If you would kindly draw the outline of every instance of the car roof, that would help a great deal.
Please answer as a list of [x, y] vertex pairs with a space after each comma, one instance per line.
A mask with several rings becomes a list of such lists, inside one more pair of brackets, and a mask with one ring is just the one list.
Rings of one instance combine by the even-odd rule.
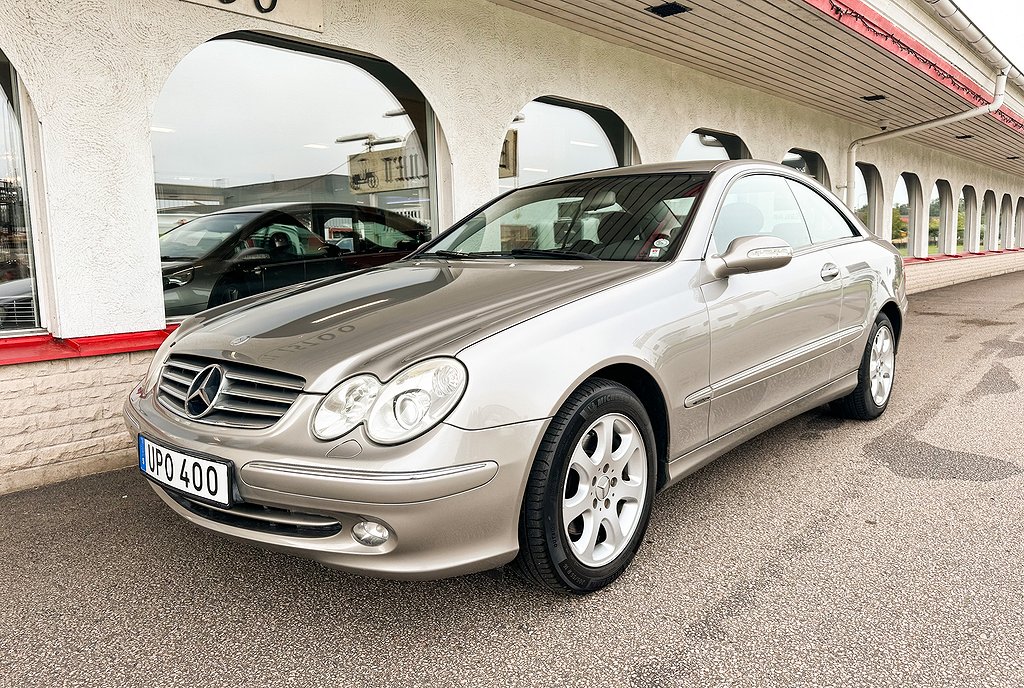
[[792, 171], [793, 169], [777, 163], [767, 161], [747, 159], [739, 160], [712, 160], [680, 161], [644, 164], [608, 168], [557, 178], [544, 183], [572, 181], [596, 178], [656, 174], [691, 174], [700, 173], [709, 174], [736, 167], [749, 166], [759, 169], [775, 169]]
[[368, 205], [346, 203], [328, 202], [314, 202], [284, 202], [255, 204], [226, 208], [210, 213], [210, 215], [244, 212], [253, 212], [260, 213], [269, 211], [312, 206], [322, 208], [366, 209], [384, 212], [392, 212], [385, 209], [376, 208]]

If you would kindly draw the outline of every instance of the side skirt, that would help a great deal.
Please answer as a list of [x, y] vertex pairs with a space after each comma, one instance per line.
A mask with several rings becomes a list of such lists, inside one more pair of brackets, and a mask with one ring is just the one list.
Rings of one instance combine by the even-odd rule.
[[702, 467], [714, 459], [764, 431], [785, 421], [835, 399], [843, 397], [856, 387], [858, 371], [854, 371], [818, 389], [721, 436], [702, 446], [672, 460], [668, 465], [668, 479], [664, 487], [666, 488]]

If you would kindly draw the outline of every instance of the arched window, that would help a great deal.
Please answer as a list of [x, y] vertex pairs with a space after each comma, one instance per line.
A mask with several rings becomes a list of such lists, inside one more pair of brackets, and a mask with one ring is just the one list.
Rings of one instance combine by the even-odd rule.
[[633, 142], [628, 129], [619, 117], [606, 108], [549, 97], [545, 97], [529, 102], [513, 121], [506, 135], [499, 163], [499, 189], [506, 190], [580, 172], [632, 164], [633, 160]]
[[740, 137], [731, 133], [700, 128], [694, 131], [688, 135], [678, 150], [675, 159], [679, 161], [696, 160], [714, 160], [747, 159], [752, 157], [746, 145]]
[[973, 186], [968, 185], [963, 187], [962, 193], [963, 203], [963, 225], [960, 229], [961, 253], [975, 253], [980, 251], [980, 220], [977, 193]]
[[928, 225], [928, 254], [956, 254], [956, 218], [953, 213], [953, 205], [952, 188], [948, 181], [940, 179], [934, 183], [929, 204]]
[[993, 191], [989, 190], [984, 194], [980, 219], [979, 247], [978, 251], [986, 251], [997, 250], [999, 246], [998, 227], [996, 222], [997, 210], [997, 204], [995, 195]]
[[170, 318], [187, 315], [220, 303], [281, 286], [397, 259], [426, 239], [436, 222], [434, 146], [435, 122], [431, 108], [415, 85], [392, 65], [378, 59], [305, 46], [281, 39], [238, 34], [199, 45], [178, 64], [166, 83], [155, 108], [151, 126], [166, 313]]
[[920, 180], [913, 173], [903, 172], [897, 180], [893, 200], [891, 241], [904, 255], [921, 257], [927, 254], [927, 245], [921, 240], [925, 237], [922, 192]]
[[882, 183], [880, 174], [875, 166], [867, 163], [857, 163], [855, 179], [855, 205], [853, 209], [872, 233], [878, 235], [883, 224], [883, 218]]
[[781, 163], [816, 179], [826, 188], [830, 188], [830, 177], [823, 158], [817, 152], [795, 148], [788, 151]]
[[20, 330], [30, 330], [40, 326], [34, 275], [34, 263], [29, 211], [28, 188], [22, 122], [22, 110], [24, 95], [19, 77], [4, 54], [0, 51], [0, 335], [10, 334]]
[[1012, 197], [1008, 194], [1004, 194], [1000, 203], [999, 220], [999, 248], [1004, 249], [1009, 249], [1014, 247], [1013, 225], [1014, 227], [1013, 217], [1014, 211]]
[[1015, 223], [1015, 247], [1017, 248], [1024, 247], [1024, 197], [1019, 197], [1016, 204]]

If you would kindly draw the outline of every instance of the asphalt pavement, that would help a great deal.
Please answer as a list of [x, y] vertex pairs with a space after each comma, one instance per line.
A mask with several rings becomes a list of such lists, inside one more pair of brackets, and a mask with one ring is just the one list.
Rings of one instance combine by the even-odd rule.
[[183, 522], [164, 506], [132, 468], [0, 497], [0, 686], [374, 686], [1018, 686], [1024, 684], [1024, 391], [1024, 272], [915, 295], [899, 353], [894, 396], [886, 415], [874, 422], [841, 422], [819, 409], [757, 437], [659, 496], [646, 542], [630, 570], [608, 589], [584, 598], [565, 597], [531, 587], [511, 572], [419, 583], [365, 579], [220, 538]]

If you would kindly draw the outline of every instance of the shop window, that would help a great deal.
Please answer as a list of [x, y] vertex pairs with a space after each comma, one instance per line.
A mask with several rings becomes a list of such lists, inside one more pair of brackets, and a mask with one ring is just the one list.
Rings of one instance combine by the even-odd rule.
[[746, 145], [740, 137], [734, 134], [706, 129], [697, 129], [688, 135], [678, 150], [675, 159], [679, 161], [698, 160], [715, 160], [748, 159], [752, 157]]
[[19, 330], [30, 330], [40, 327], [34, 277], [32, 243], [28, 201], [25, 155], [21, 111], [20, 81], [10, 62], [0, 52], [0, 169], [0, 334], [12, 334]]
[[436, 220], [433, 132], [436, 125], [429, 105], [414, 84], [395, 67], [378, 59], [305, 46], [261, 36], [237, 34], [203, 44], [186, 56], [170, 76], [157, 102], [151, 127], [166, 311], [169, 317], [185, 316], [212, 305], [210, 294], [245, 293], [262, 290], [267, 283], [258, 277], [269, 258], [287, 256], [304, 263], [289, 272], [296, 280], [340, 272], [399, 259], [429, 237]]
[[793, 148], [783, 157], [782, 164], [801, 172], [815, 179], [825, 187], [830, 189], [830, 179], [827, 168], [823, 159], [819, 154], [813, 151]]
[[628, 129], [619, 117], [606, 108], [549, 97], [545, 97], [529, 102], [513, 121], [506, 135], [499, 162], [499, 188], [503, 191], [540, 182], [558, 177], [633, 163], [633, 142]]

